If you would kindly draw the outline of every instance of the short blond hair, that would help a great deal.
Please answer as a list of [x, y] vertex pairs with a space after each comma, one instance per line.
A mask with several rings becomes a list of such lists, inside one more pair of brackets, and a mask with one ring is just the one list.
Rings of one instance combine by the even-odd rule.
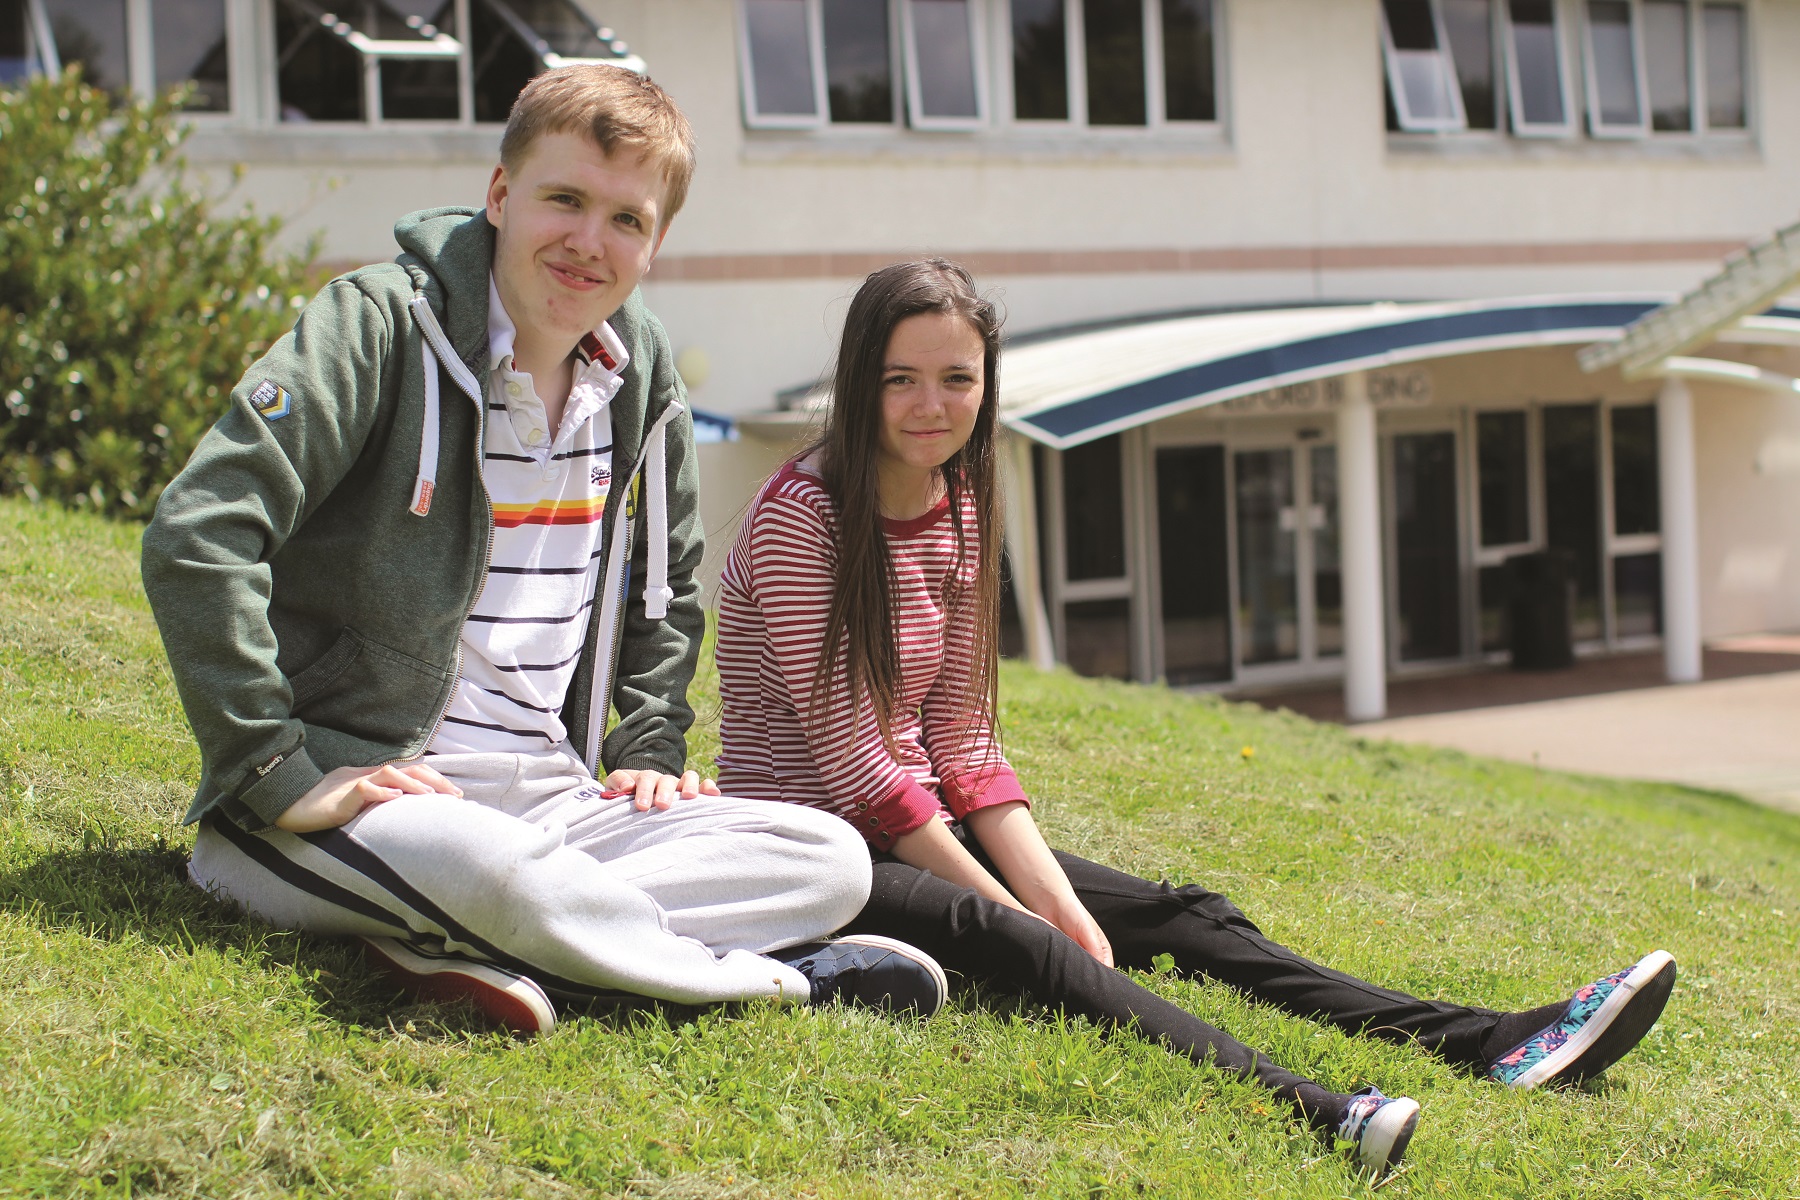
[[695, 166], [692, 128], [671, 97], [649, 77], [625, 68], [595, 63], [566, 65], [534, 77], [521, 92], [511, 110], [500, 145], [501, 164], [512, 173], [527, 156], [534, 141], [547, 134], [573, 132], [587, 136], [609, 156], [623, 147], [639, 151], [661, 167], [666, 187], [665, 206], [658, 223], [666, 225], [682, 207]]

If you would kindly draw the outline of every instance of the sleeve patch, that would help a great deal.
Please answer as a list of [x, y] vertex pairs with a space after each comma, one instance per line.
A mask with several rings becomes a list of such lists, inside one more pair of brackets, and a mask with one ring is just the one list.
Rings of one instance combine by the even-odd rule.
[[292, 397], [286, 390], [270, 380], [264, 380], [249, 397], [250, 402], [259, 414], [270, 420], [277, 420], [289, 414], [292, 408]]

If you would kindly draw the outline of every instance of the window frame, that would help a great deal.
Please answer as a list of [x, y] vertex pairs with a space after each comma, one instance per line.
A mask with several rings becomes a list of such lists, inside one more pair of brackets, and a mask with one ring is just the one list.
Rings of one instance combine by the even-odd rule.
[[[1412, 115], [1399, 68], [1401, 51], [1396, 46], [1384, 3], [1378, 4], [1383, 58], [1389, 91], [1401, 133], [1459, 133], [1468, 131], [1467, 117], [1458, 73], [1443, 16], [1441, 0], [1428, 0], [1436, 44], [1433, 51], [1440, 62], [1452, 113], [1443, 119], [1423, 118]], [[1408, 50], [1409, 54], [1426, 53]]]
[[935, 117], [925, 114], [913, 7], [919, 0], [899, 0], [900, 32], [899, 45], [903, 72], [906, 122], [908, 127], [925, 131], [972, 132], [987, 128], [991, 122], [990, 86], [984, 12], [990, 7], [981, 0], [962, 0], [968, 18], [971, 64], [976, 112], [972, 117]]
[[737, 0], [739, 77], [745, 127], [751, 129], [811, 130], [829, 127], [829, 100], [824, 60], [823, 15], [821, 0], [803, 0], [807, 35], [807, 56], [812, 76], [814, 105], [813, 114], [763, 114], [757, 107], [755, 88], [755, 68], [750, 39], [749, 0]]
[[1631, 53], [1639, 121], [1632, 124], [1607, 123], [1603, 120], [1593, 34], [1592, 5], [1596, 0], [1582, 0], [1582, 47], [1589, 136], [1597, 140], [1643, 140], [1652, 133], [1641, 0], [1605, 0], [1605, 2], [1625, 4], [1630, 22]]
[[1110, 138], [1142, 138], [1155, 132], [1216, 135], [1226, 124], [1227, 102], [1225, 37], [1227, 0], [1211, 1], [1214, 105], [1215, 116], [1212, 121], [1176, 120], [1167, 116], [1162, 0], [1140, 0], [1144, 32], [1146, 118], [1144, 126], [1096, 125], [1089, 123], [1085, 27], [1085, 0], [1061, 0], [1064, 16], [1066, 91], [1070, 113], [1066, 119], [1017, 117], [1011, 49], [1013, 0], [991, 0], [996, 31], [992, 60], [998, 69], [992, 74], [1001, 102], [996, 108], [1004, 116], [997, 122], [1016, 132]]
[[[1692, 93], [1694, 112], [1692, 137], [1749, 138], [1756, 129], [1754, 30], [1754, 4], [1747, 0], [1688, 0], [1690, 15], [1690, 34]], [[1710, 79], [1708, 75], [1705, 18], [1706, 9], [1714, 6], [1735, 8], [1741, 16], [1742, 30], [1738, 68], [1742, 94], [1744, 120], [1742, 126], [1722, 126], [1715, 129], [1710, 122]], [[1666, 137], [1680, 134], [1662, 134]]]
[[1577, 133], [1576, 114], [1570, 87], [1566, 36], [1561, 5], [1552, 0], [1550, 7], [1552, 38], [1555, 51], [1556, 78], [1564, 116], [1562, 122], [1532, 122], [1525, 119], [1523, 90], [1520, 81], [1520, 64], [1510, 0], [1500, 0], [1500, 9], [1509, 123], [1508, 134], [1523, 138], [1573, 138]]

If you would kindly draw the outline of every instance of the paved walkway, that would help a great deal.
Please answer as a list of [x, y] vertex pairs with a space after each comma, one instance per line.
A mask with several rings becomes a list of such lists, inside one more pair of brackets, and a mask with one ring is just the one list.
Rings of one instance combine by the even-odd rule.
[[[1463, 749], [1472, 753], [1582, 773], [1675, 782], [1734, 793], [1800, 815], [1800, 638], [1741, 639], [1707, 649], [1704, 683], [1651, 686], [1660, 673], [1660, 656], [1631, 655], [1585, 663], [1569, 671], [1542, 675], [1496, 671], [1397, 683], [1390, 694], [1390, 711], [1403, 715], [1357, 726], [1360, 735]], [[1257, 697], [1302, 711], [1327, 706], [1319, 693]], [[1586, 680], [1588, 694], [1567, 694]]]

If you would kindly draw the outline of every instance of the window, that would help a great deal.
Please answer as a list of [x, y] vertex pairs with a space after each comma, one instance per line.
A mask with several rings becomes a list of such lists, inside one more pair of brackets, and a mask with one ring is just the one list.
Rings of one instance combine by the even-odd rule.
[[909, 125], [923, 129], [973, 129], [987, 122], [987, 87], [979, 0], [741, 0], [741, 66], [746, 123], [752, 127], [791, 128], [895, 124], [904, 115]]
[[126, 6], [123, 0], [44, 0], [42, 8], [46, 16], [61, 68], [79, 65], [85, 80], [90, 84], [121, 97], [128, 91]]
[[48, 0], [0, 0], [0, 69], [0, 84], [40, 72], [58, 73], [66, 66], [79, 66], [87, 82], [122, 97], [128, 91], [149, 92], [183, 84], [193, 86], [186, 105], [189, 111], [223, 113], [231, 111], [231, 81], [225, 0]]
[[[231, 36], [233, 27], [255, 27], [260, 7], [249, 0], [22, 0], [28, 11], [43, 12], [50, 55], [38, 54], [36, 40], [13, 56], [0, 39], [0, 79], [9, 68], [19, 75], [79, 63], [87, 80], [110, 91], [148, 93], [179, 84], [190, 85], [189, 111], [232, 114], [235, 100], [257, 108], [257, 91], [234, 82], [235, 75], [274, 76], [275, 123], [445, 121], [504, 121], [524, 83], [543, 70], [570, 62], [605, 62], [633, 70], [643, 66], [609, 30], [597, 25], [570, 0], [272, 0], [266, 41]], [[233, 42], [268, 55], [252, 65], [233, 61]], [[237, 112], [239, 125], [256, 121], [255, 112]]]
[[1407, 131], [1426, 132], [1464, 129], [1466, 122], [1456, 67], [1451, 55], [1448, 37], [1442, 22], [1440, 4], [1430, 0], [1383, 0], [1382, 40], [1390, 91], [1400, 129]]
[[1586, 0], [1586, 71], [1590, 133], [1596, 137], [1640, 136], [1648, 130], [1645, 80], [1639, 65], [1642, 59], [1641, 33], [1632, 0]]
[[56, 47], [49, 35], [49, 27], [40, 0], [0, 0], [0, 86], [9, 85], [32, 75], [59, 69], [53, 62], [46, 68], [43, 56], [45, 46], [53, 56]]
[[1639, 137], [1649, 133], [1699, 133], [1745, 129], [1747, 125], [1745, 76], [1746, 12], [1742, 3], [1696, 3], [1691, 0], [1588, 0], [1586, 7], [1586, 47], [1590, 130], [1595, 137]]
[[1175, 122], [1217, 122], [1217, 4], [1203, 0], [1010, 0], [1013, 118], [1018, 121], [1055, 121], [1093, 128], [1141, 128]]
[[[1516, 136], [1567, 138], [1576, 133], [1556, 0], [1382, 0], [1382, 45], [1388, 85], [1389, 129], [1436, 133], [1507, 128]], [[1651, 134], [1690, 134], [1746, 129], [1747, 6], [1739, 0], [1582, 0], [1580, 40], [1589, 132], [1595, 139], [1641, 138]]]
[[1506, 55], [1510, 113], [1513, 133], [1519, 136], [1567, 136], [1574, 131], [1567, 95], [1561, 32], [1554, 0], [1506, 0], [1503, 44]]

